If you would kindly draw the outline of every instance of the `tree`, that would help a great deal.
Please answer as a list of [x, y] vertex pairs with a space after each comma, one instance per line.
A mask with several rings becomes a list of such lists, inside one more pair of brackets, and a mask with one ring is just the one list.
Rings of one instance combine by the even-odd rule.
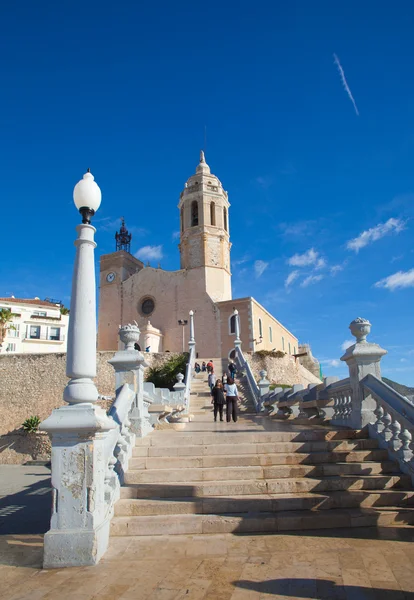
[[14, 325], [12, 324], [13, 316], [11, 309], [7, 308], [2, 308], [0, 311], [0, 351], [3, 344], [6, 336], [9, 329], [15, 329]]
[[70, 312], [70, 310], [62, 305], [60, 308], [60, 313], [63, 315], [68, 315]]

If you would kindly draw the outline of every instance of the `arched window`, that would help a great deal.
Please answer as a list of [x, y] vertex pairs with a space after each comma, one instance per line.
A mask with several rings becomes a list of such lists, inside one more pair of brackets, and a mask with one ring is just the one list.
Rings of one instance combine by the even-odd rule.
[[223, 211], [223, 224], [225, 231], [228, 231], [227, 213], [227, 210], [224, 206]]
[[269, 340], [272, 344], [272, 327], [269, 327]]
[[262, 326], [262, 322], [260, 318], [259, 319], [259, 337], [262, 338], [263, 336]]
[[286, 350], [285, 349], [285, 346], [284, 337], [282, 337], [282, 351]]
[[199, 222], [198, 213], [198, 203], [197, 201], [193, 201], [191, 205], [191, 227], [198, 226]]
[[184, 210], [182, 206], [181, 211], [181, 232], [185, 231], [184, 230]]
[[210, 221], [212, 226], [215, 226], [216, 224], [215, 205], [214, 201], [213, 203], [212, 201], [210, 204]]
[[235, 334], [236, 332], [236, 315], [232, 315], [230, 318], [230, 334]]
[[289, 349], [289, 356], [291, 353], [291, 345], [289, 341], [288, 345]]
[[294, 345], [294, 354], [296, 354], [296, 348]]

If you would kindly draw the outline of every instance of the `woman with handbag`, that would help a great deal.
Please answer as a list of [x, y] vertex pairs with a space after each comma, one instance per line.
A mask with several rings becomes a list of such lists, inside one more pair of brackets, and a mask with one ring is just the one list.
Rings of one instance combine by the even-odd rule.
[[224, 392], [222, 383], [220, 379], [218, 379], [215, 384], [211, 391], [212, 398], [212, 402], [214, 406], [214, 421], [217, 421], [217, 412], [220, 416], [220, 421], [223, 421], [223, 409], [225, 402]]
[[237, 387], [232, 378], [228, 376], [227, 378], [227, 382], [224, 387], [226, 394], [226, 421], [230, 423], [231, 417], [235, 423], [237, 421], [237, 408], [238, 394]]

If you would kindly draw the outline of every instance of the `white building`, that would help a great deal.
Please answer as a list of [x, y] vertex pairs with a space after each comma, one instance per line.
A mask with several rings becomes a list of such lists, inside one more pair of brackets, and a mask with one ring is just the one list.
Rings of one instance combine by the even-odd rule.
[[28, 353], [33, 354], [37, 353], [66, 352], [67, 346], [67, 334], [69, 315], [61, 314], [61, 304], [55, 303], [37, 298], [31, 299], [18, 299], [13, 297], [0, 298], [0, 309], [6, 308], [11, 310], [13, 314], [12, 324], [15, 329], [8, 329], [3, 344], [0, 349], [0, 353]]

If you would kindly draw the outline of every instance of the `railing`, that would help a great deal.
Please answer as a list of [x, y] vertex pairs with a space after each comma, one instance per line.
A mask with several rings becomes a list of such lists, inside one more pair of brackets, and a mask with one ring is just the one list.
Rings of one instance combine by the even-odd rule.
[[196, 358], [195, 345], [190, 345], [189, 350], [189, 359], [186, 365], [185, 382], [184, 398], [184, 402], [187, 413], [189, 413], [190, 409], [190, 405], [191, 387], [193, 376], [193, 368]]
[[29, 334], [24, 334], [21, 336], [21, 340], [38, 341], [62, 342], [65, 341], [65, 335], [61, 334], [59, 338], [56, 338], [56, 336], [52, 336], [42, 333], [38, 336], [32, 336]]
[[260, 393], [260, 389], [256, 381], [249, 363], [245, 358], [241, 349], [241, 345], [236, 345], [235, 350], [236, 364], [239, 370], [243, 372], [246, 378], [251, 396], [257, 413], [261, 411], [262, 407], [262, 398]]
[[414, 431], [414, 404], [373, 374], [369, 374], [361, 381], [365, 394], [371, 398], [374, 404], [372, 412], [373, 416], [372, 422], [369, 426], [370, 436], [378, 439], [380, 447], [388, 450], [390, 457], [398, 461], [402, 471], [410, 475], [414, 484], [414, 455], [412, 442]]

